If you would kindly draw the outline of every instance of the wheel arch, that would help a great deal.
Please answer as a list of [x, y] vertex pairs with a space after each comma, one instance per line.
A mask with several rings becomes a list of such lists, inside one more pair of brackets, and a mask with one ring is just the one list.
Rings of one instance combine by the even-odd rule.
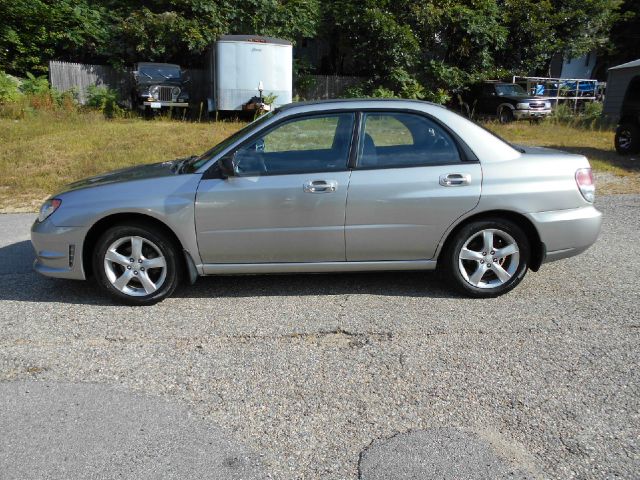
[[490, 210], [477, 213], [467, 217], [462, 218], [444, 235], [438, 250], [438, 263], [442, 257], [441, 253], [446, 249], [450, 242], [454, 239], [456, 234], [466, 225], [471, 222], [491, 218], [499, 218], [511, 221], [520, 227], [530, 241], [531, 255], [529, 267], [532, 271], [538, 271], [543, 261], [546, 254], [546, 249], [534, 224], [525, 216], [517, 212], [506, 210]]
[[[162, 231], [167, 235], [178, 250], [178, 253], [187, 252], [179, 239], [172, 229], [166, 224], [160, 220], [152, 216], [141, 213], [128, 213], [116, 213], [105, 216], [93, 224], [86, 234], [83, 246], [82, 256], [85, 275], [88, 277], [93, 274], [93, 264], [91, 256], [98, 240], [103, 233], [108, 229], [117, 225], [129, 223], [137, 226], [146, 225], [152, 226]], [[183, 262], [187, 261], [184, 255], [177, 255]], [[184, 265], [186, 268], [190, 265]]]

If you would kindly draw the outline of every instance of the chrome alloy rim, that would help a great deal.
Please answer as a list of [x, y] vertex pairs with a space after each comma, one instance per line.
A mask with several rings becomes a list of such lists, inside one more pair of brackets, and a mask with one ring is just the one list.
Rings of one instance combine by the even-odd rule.
[[503, 231], [496, 229], [484, 229], [472, 235], [464, 244], [460, 251], [458, 264], [460, 273], [467, 282], [475, 287], [486, 289], [499, 287], [507, 282], [515, 273], [519, 265], [520, 256], [517, 243], [510, 235]]
[[104, 257], [104, 267], [107, 278], [116, 289], [125, 294], [132, 296], [144, 296], [156, 292], [163, 284], [166, 278], [167, 268], [166, 260], [161, 251], [154, 243], [140, 236], [132, 236], [118, 239], [109, 246]]
[[621, 130], [618, 136], [618, 143], [621, 148], [625, 150], [628, 149], [631, 143], [631, 135], [630, 131], [626, 130]]

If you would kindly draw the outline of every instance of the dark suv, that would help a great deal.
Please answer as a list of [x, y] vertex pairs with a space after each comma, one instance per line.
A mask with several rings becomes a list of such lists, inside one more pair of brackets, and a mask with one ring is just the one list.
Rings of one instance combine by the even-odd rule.
[[551, 103], [543, 97], [528, 95], [521, 85], [494, 81], [488, 81], [474, 85], [466, 92], [462, 94], [463, 105], [461, 105], [463, 112], [468, 115], [495, 115], [501, 123], [508, 123], [514, 120], [524, 119], [535, 120], [543, 118], [551, 113]]
[[147, 111], [160, 110], [164, 108], [173, 107], [185, 108], [189, 106], [189, 94], [185, 85], [190, 80], [183, 77], [183, 73], [179, 65], [172, 64], [143, 62], [136, 64], [134, 72], [134, 86], [132, 94], [133, 106]]
[[615, 135], [615, 147], [617, 152], [622, 155], [640, 153], [640, 76], [632, 79], [628, 87], [623, 101], [619, 123]]

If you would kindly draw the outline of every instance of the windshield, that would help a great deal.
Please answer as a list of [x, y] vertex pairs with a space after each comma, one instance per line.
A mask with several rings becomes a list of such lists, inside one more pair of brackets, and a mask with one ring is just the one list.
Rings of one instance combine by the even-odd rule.
[[181, 76], [180, 68], [176, 66], [158, 65], [141, 65], [138, 69], [138, 77], [142, 80], [171, 80], [169, 79], [179, 80]]
[[246, 134], [258, 127], [274, 116], [278, 110], [274, 110], [257, 118], [257, 119], [251, 122], [200, 156], [192, 158], [187, 167], [187, 171], [192, 172], [197, 170], [210, 160], [219, 154]]
[[525, 91], [520, 85], [516, 84], [499, 84], [495, 86], [497, 94], [501, 96], [508, 95], [513, 95], [522, 96], [527, 95]]

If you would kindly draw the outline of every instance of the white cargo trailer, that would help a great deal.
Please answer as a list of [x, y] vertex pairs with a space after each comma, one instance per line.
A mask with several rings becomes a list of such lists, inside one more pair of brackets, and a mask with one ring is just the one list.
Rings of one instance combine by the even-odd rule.
[[290, 41], [274, 38], [249, 35], [227, 35], [219, 38], [209, 50], [207, 68], [209, 80], [208, 107], [209, 111], [224, 111], [243, 110], [256, 103], [256, 97], [260, 98], [259, 86], [263, 87], [263, 96], [272, 95], [276, 96], [273, 107], [292, 102], [292, 45]]

